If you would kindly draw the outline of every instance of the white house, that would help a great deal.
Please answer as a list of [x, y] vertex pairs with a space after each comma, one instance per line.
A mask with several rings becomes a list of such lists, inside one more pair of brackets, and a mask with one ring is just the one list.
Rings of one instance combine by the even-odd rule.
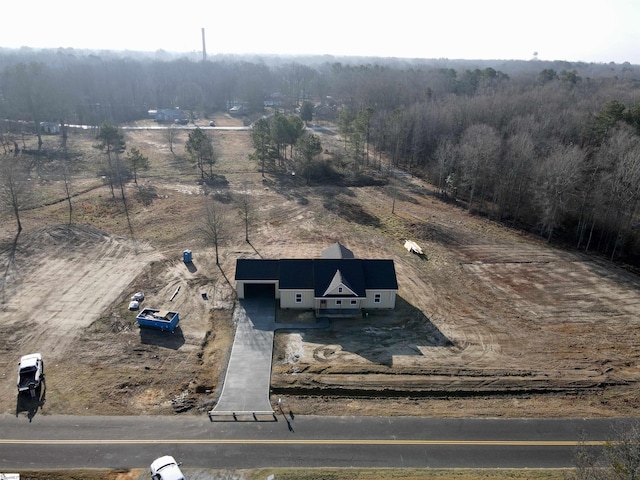
[[279, 300], [280, 308], [314, 310], [316, 316], [337, 317], [360, 316], [364, 310], [394, 309], [398, 286], [393, 260], [379, 259], [356, 259], [350, 250], [337, 242], [322, 252], [322, 257], [315, 259], [283, 259], [279, 260], [259, 259], [238, 259], [236, 263], [236, 274], [237, 294], [240, 299], [261, 296], [268, 296]]

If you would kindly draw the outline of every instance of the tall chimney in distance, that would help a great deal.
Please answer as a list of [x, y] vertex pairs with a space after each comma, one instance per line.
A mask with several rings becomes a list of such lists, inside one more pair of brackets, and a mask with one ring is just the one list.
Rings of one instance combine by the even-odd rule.
[[206, 53], [205, 33], [205, 29], [203, 28], [201, 29], [202, 33], [202, 44], [203, 58], [203, 62], [206, 61], [207, 54]]

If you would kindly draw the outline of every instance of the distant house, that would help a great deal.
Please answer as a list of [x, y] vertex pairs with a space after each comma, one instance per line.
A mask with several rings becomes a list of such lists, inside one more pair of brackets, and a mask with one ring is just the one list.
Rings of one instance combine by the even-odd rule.
[[185, 120], [187, 119], [183, 112], [178, 108], [174, 108], [172, 109], [159, 109], [155, 111], [155, 121], [159, 123], [173, 123], [177, 120]]
[[58, 122], [54, 122], [42, 121], [44, 122], [40, 122], [40, 132], [44, 134], [59, 134], [60, 132], [60, 125]]
[[238, 259], [236, 263], [236, 274], [237, 294], [240, 299], [261, 296], [268, 296], [279, 300], [280, 308], [292, 309], [315, 310], [316, 316], [331, 317], [345, 317], [360, 316], [364, 310], [394, 309], [398, 286], [393, 260], [381, 259], [357, 259], [350, 250], [337, 242], [322, 252], [322, 257], [314, 259]]
[[236, 105], [230, 108], [229, 107], [228, 113], [232, 116], [240, 116], [248, 113], [248, 109], [246, 106], [242, 105]]
[[282, 104], [282, 95], [279, 93], [275, 92], [275, 93], [270, 94], [268, 98], [264, 100], [264, 106], [267, 107], [280, 107]]

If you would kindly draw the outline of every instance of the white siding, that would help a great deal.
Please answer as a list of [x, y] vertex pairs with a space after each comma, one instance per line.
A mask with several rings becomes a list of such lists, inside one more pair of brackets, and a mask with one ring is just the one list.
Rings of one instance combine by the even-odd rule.
[[[314, 305], [314, 290], [280, 290], [280, 308], [303, 309], [313, 309]], [[296, 303], [296, 294], [301, 294], [301, 303]]]
[[[363, 299], [359, 298], [345, 297], [340, 299], [332, 298], [317, 298], [315, 304], [316, 309], [339, 309], [345, 310], [360, 309], [362, 304]], [[355, 304], [351, 304], [352, 300], [355, 301]], [[326, 302], [323, 304], [322, 302]]]
[[[369, 309], [391, 309], [395, 308], [396, 290], [366, 290], [366, 299], [362, 303], [362, 308]], [[380, 296], [380, 302], [376, 304], [375, 299], [377, 294], [381, 295]]]

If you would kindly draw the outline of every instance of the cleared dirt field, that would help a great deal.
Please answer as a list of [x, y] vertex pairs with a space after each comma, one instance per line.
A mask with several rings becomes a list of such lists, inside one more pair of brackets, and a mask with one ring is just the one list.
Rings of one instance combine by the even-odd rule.
[[[541, 240], [468, 214], [461, 206], [440, 201], [427, 184], [412, 176], [391, 179], [398, 192], [392, 213], [393, 192], [380, 176], [375, 187], [306, 186], [303, 179], [289, 175], [263, 180], [256, 165], [249, 161], [250, 135], [242, 131], [212, 131], [219, 158], [215, 168], [220, 181], [204, 190], [184, 155], [185, 131], [170, 150], [163, 130], [127, 130], [127, 145], [138, 146], [153, 165], [137, 182], [154, 194], [150, 205], [131, 200], [129, 222], [100, 179], [89, 176], [75, 180], [74, 225], [67, 227], [67, 209], [55, 180], [42, 186], [49, 205], [24, 212], [25, 230], [13, 249], [13, 217], [2, 217], [2, 281], [0, 319], [0, 413], [16, 412], [15, 370], [20, 355], [40, 350], [46, 361], [46, 402], [39, 412], [85, 414], [185, 414], [205, 412], [216, 403], [233, 335], [234, 270], [237, 257], [288, 258], [315, 257], [337, 240], [362, 258], [393, 258], [398, 276], [399, 294], [396, 311], [356, 320], [334, 320], [327, 331], [284, 331], [276, 336], [272, 381], [274, 399], [281, 397], [295, 413], [463, 416], [596, 416], [635, 415], [638, 407], [640, 283], [638, 277], [599, 258], [553, 248]], [[135, 291], [145, 292], [144, 306], [180, 311], [180, 327], [174, 335], [139, 330], [126, 304]], [[227, 237], [217, 267], [211, 246], [204, 245], [197, 232], [204, 199], [213, 196], [227, 209]], [[245, 191], [254, 207], [249, 243], [244, 242], [244, 228], [235, 201]], [[402, 249], [405, 237], [419, 242], [426, 255], [420, 257]], [[292, 318], [291, 312], [280, 312], [280, 322], [314, 320], [308, 313]], [[330, 150], [341, 148], [335, 136], [323, 134], [323, 145]], [[181, 261], [182, 250], [192, 249], [195, 261], [190, 269]], [[69, 139], [79, 149], [91, 140], [87, 133]], [[237, 120], [220, 116], [216, 125], [238, 125]], [[127, 193], [132, 200], [137, 190], [131, 184]]]
[[[338, 394], [346, 388], [354, 397], [339, 400], [343, 412], [351, 414], [378, 410], [379, 399], [366, 398], [375, 390], [381, 396], [405, 395], [403, 401], [396, 398], [389, 410], [395, 413], [454, 415], [633, 415], [639, 403], [635, 386], [638, 378], [638, 314], [640, 295], [638, 277], [595, 258], [555, 249], [538, 240], [508, 230], [426, 196], [414, 195], [396, 211], [405, 232], [422, 244], [427, 259], [403, 252], [399, 241], [384, 246], [361, 238], [355, 251], [361, 257], [384, 251], [395, 260], [400, 284], [400, 303], [394, 315], [376, 316], [348, 325], [334, 323], [330, 331], [293, 332], [279, 338], [279, 351], [273, 385], [301, 392], [301, 385]], [[360, 189], [356, 198], [370, 211], [378, 203], [378, 218], [384, 218], [384, 202], [374, 189]], [[426, 187], [411, 179], [414, 193]]]

